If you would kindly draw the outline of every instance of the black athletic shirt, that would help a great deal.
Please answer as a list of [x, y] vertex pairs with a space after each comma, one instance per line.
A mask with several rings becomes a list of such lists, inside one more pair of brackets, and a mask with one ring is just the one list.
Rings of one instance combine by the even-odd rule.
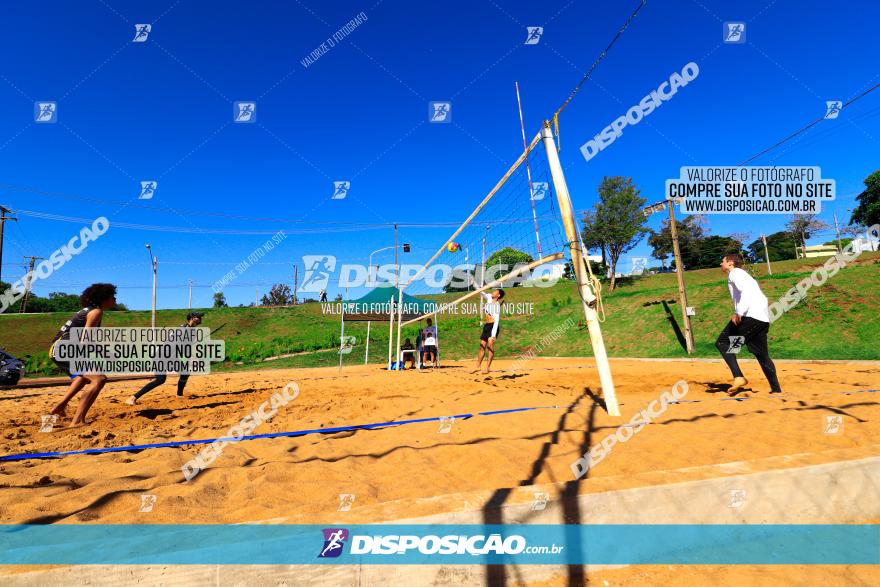
[[79, 311], [69, 320], [64, 324], [52, 340], [52, 344], [61, 339], [68, 340], [70, 336], [70, 328], [81, 328], [85, 326], [87, 318], [87, 314], [95, 308], [87, 307]]

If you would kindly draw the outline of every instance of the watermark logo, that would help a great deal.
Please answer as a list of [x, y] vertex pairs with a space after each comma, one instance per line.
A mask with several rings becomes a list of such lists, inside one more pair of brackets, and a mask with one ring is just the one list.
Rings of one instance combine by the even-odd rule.
[[57, 123], [57, 102], [35, 102], [34, 107], [34, 118], [36, 123]]
[[844, 424], [842, 415], [826, 415], [824, 423], [823, 432], [825, 434], [838, 434], [842, 432]]
[[545, 509], [550, 497], [549, 493], [543, 492], [534, 492], [534, 499], [531, 508], [532, 511], [541, 511]]
[[251, 101], [246, 102], [238, 101], [234, 103], [234, 115], [233, 119], [235, 123], [256, 123], [256, 103]]
[[543, 34], [544, 28], [540, 26], [536, 26], [532, 27], [527, 27], [527, 37], [524, 44], [527, 45], [534, 45], [538, 44]]
[[57, 422], [58, 416], [54, 414], [50, 415], [41, 415], [41, 424], [38, 432], [47, 433], [52, 432], [54, 426]]
[[316, 293], [326, 289], [331, 275], [335, 269], [336, 265], [336, 260], [335, 256], [327, 255], [305, 255], [302, 257], [306, 272], [301, 291]]
[[727, 44], [741, 44], [746, 42], [746, 24], [743, 22], [723, 22], [724, 28], [723, 42]]
[[836, 119], [842, 109], [843, 105], [842, 101], [836, 100], [826, 101], [826, 112], [824, 116], [825, 119]]
[[437, 433], [442, 433], [447, 434], [451, 431], [455, 422], [455, 417], [451, 416], [444, 416], [440, 418], [440, 425]]
[[447, 101], [433, 101], [429, 103], [429, 121], [432, 123], [450, 123], [452, 119], [451, 102]]
[[317, 558], [336, 558], [340, 556], [349, 537], [349, 531], [344, 528], [328, 528], [322, 530], [324, 536], [323, 547]]
[[339, 354], [343, 355], [351, 353], [355, 345], [356, 341], [356, 337], [348, 335], [341, 335], [340, 338], [340, 347]]
[[731, 354], [729, 353], [738, 354], [745, 343], [745, 337], [740, 335], [736, 336], [729, 336], [729, 346], [726, 353]]
[[338, 200], [345, 199], [350, 189], [350, 181], [334, 181], [334, 191], [332, 195], [331, 199]]
[[278, 244], [288, 237], [283, 230], [278, 232], [270, 239], [250, 253], [247, 258], [238, 263], [233, 270], [231, 270], [213, 284], [212, 289], [215, 293], [219, 293], [229, 284], [255, 264]]
[[352, 507], [356, 497], [354, 494], [339, 494], [339, 504], [338, 511], [343, 512], [350, 511]]
[[156, 496], [151, 494], [141, 494], [141, 504], [138, 512], [147, 513], [152, 512], [157, 500]]
[[138, 199], [152, 199], [154, 195], [158, 185], [156, 181], [141, 181], [141, 191], [139, 195]]
[[730, 491], [728, 507], [734, 509], [738, 509], [744, 506], [746, 501], [747, 494], [746, 490], [740, 489], [734, 489]]
[[343, 40], [367, 20], [368, 16], [363, 12], [360, 13], [329, 37], [308, 55], [301, 60], [303, 67], [307, 68], [313, 64], [327, 53], [338, 43]]
[[147, 41], [148, 36], [152, 29], [152, 24], [135, 24], [135, 35], [132, 41], [138, 43]]
[[532, 195], [531, 199], [534, 201], [538, 201], [543, 200], [549, 191], [549, 182], [533, 182], [532, 187]]

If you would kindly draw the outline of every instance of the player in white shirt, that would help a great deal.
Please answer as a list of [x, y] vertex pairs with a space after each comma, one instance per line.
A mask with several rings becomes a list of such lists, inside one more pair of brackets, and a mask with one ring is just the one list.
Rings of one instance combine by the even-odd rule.
[[438, 334], [437, 327], [433, 325], [432, 318], [427, 318], [427, 326], [423, 332], [422, 346], [423, 352], [423, 363], [426, 364], [430, 362], [433, 367], [437, 367], [438, 353]]
[[503, 289], [496, 289], [490, 294], [485, 292], [481, 293], [483, 299], [486, 315], [480, 339], [480, 348], [476, 368], [470, 373], [478, 373], [484, 357], [487, 353], [487, 363], [483, 373], [488, 374], [494, 357], [494, 345], [499, 333], [501, 310], [501, 301], [504, 297], [505, 293]]
[[758, 361], [765, 376], [770, 384], [770, 393], [782, 393], [774, 364], [769, 355], [768, 344], [768, 334], [770, 323], [768, 301], [762, 292], [757, 281], [743, 269], [743, 257], [738, 254], [729, 254], [722, 259], [721, 268], [728, 276], [728, 285], [735, 307], [735, 313], [716, 341], [716, 346], [730, 369], [734, 378], [731, 391], [739, 389], [748, 384], [737, 362], [736, 354], [742, 346], [746, 346]]

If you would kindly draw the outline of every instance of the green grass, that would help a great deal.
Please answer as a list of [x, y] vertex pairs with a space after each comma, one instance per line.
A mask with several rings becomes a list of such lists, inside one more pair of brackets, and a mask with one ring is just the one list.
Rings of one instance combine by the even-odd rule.
[[[811, 359], [880, 359], [876, 334], [880, 325], [880, 253], [865, 253], [822, 286], [811, 289], [808, 298], [772, 325], [771, 348], [774, 358]], [[215, 336], [226, 341], [227, 361], [214, 370], [330, 366], [338, 364], [339, 315], [323, 317], [319, 303], [286, 308], [239, 308], [207, 309], [204, 325], [212, 328], [227, 323]], [[607, 320], [601, 324], [608, 354], [613, 357], [688, 357], [678, 341], [662, 304], [643, 304], [667, 300], [672, 318], [682, 326], [675, 274], [662, 274], [624, 281], [613, 294], [607, 293], [607, 284], [603, 284]], [[509, 304], [534, 303], [533, 316], [504, 316], [498, 346], [498, 357], [515, 357], [535, 345], [569, 317], [577, 324], [541, 350], [540, 356], [591, 356], [591, 349], [579, 298], [572, 282], [563, 281], [550, 288], [511, 288], [505, 300]], [[690, 305], [697, 309], [692, 321], [697, 357], [717, 357], [713, 342], [733, 311], [724, 275], [718, 268], [685, 272]], [[28, 376], [54, 375], [58, 373], [46, 354], [49, 344], [57, 329], [70, 315], [57, 314], [0, 315], [0, 340], [7, 351], [28, 361]], [[441, 315], [438, 322], [443, 359], [460, 359], [474, 357], [479, 331], [477, 315]], [[767, 276], [765, 264], [753, 268], [770, 302], [779, 299], [788, 289], [822, 263], [824, 258], [774, 263], [774, 276]], [[388, 349], [388, 322], [372, 324], [370, 335], [370, 363], [385, 363]], [[366, 322], [346, 323], [346, 334], [355, 336], [358, 343], [351, 354], [342, 356], [344, 365], [363, 364]], [[104, 326], [149, 326], [150, 313], [146, 311], [106, 313]], [[158, 326], [174, 326], [183, 322], [186, 310], [160, 310], [157, 316]], [[304, 354], [268, 362], [263, 358], [292, 353]], [[415, 340], [416, 326], [404, 328], [404, 336]], [[455, 294], [434, 296], [441, 301], [451, 301]]]

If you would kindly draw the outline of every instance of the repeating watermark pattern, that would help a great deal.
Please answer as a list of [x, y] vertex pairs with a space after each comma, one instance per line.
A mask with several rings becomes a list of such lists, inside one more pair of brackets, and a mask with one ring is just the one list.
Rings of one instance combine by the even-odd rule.
[[341, 335], [340, 338], [340, 345], [339, 354], [345, 355], [351, 353], [356, 343], [356, 337], [348, 335]]
[[331, 199], [338, 200], [345, 199], [351, 186], [351, 181], [334, 181], [334, 190]]
[[590, 161], [597, 154], [608, 147], [623, 134], [623, 130], [627, 125], [634, 126], [675, 95], [679, 89], [696, 79], [699, 74], [699, 66], [694, 62], [690, 62], [683, 67], [681, 71], [672, 73], [668, 80], [661, 83], [659, 87], [648, 94], [636, 105], [630, 108], [625, 114], [620, 116], [591, 139], [582, 145], [580, 149], [586, 161]]
[[45, 102], [35, 102], [34, 107], [34, 120], [38, 123], [57, 123], [57, 102], [51, 101]]
[[450, 101], [431, 101], [429, 104], [429, 122], [434, 123], [451, 123], [452, 119], [452, 105]]
[[638, 411], [629, 422], [618, 427], [616, 431], [610, 434], [570, 465], [575, 479], [579, 479], [605, 459], [611, 452], [615, 444], [627, 442], [647, 425], [661, 417], [667, 410], [669, 405], [681, 400], [688, 393], [688, 385], [686, 381], [680, 380], [673, 385], [671, 392], [665, 390], [657, 400], [653, 400], [646, 408]]
[[270, 399], [264, 402], [227, 431], [226, 436], [216, 440], [201, 450], [199, 454], [181, 467], [186, 482], [190, 481], [209, 466], [220, 456], [227, 445], [241, 441], [244, 437], [249, 435], [262, 424], [270, 421], [277, 414], [279, 409], [286, 406], [300, 395], [299, 386], [294, 382], [288, 382], [281, 392], [274, 393]]
[[534, 492], [534, 499], [531, 508], [532, 511], [541, 511], [545, 509], [548, 502], [550, 498], [549, 493], [543, 492]]
[[437, 433], [442, 433], [447, 434], [451, 431], [455, 422], [455, 417], [451, 416], [444, 416], [440, 418], [440, 425]]
[[538, 44], [543, 34], [544, 30], [543, 26], [531, 26], [527, 28], [527, 35], [524, 45], [534, 45]]
[[337, 511], [344, 512], [350, 511], [356, 498], [355, 494], [339, 494], [339, 505]]
[[824, 116], [825, 119], [834, 119], [838, 118], [840, 112], [843, 106], [843, 102], [838, 100], [833, 100], [831, 101], [826, 101], [826, 112]]
[[152, 512], [157, 502], [157, 496], [150, 494], [141, 494], [141, 503], [138, 511], [142, 513], [147, 513]]
[[149, 180], [147, 181], [141, 181], [141, 190], [138, 199], [152, 199], [156, 191], [158, 186], [158, 182]]
[[[813, 271], [810, 276], [801, 280], [784, 294], [780, 299], [769, 304], [769, 316], [771, 324], [779, 319], [783, 314], [797, 306], [802, 300], [806, 299], [808, 291], [814, 287], [822, 286], [825, 282], [859, 257], [864, 250], [860, 247], [855, 251], [855, 241], [851, 241], [838, 253], [826, 260], [824, 264]], [[866, 236], [869, 242], [876, 235], [880, 236], [880, 224], [875, 224], [868, 229]]]
[[0, 296], [0, 313], [2, 313], [24, 296], [25, 288], [25, 283], [29, 283], [31, 288], [34, 282], [39, 279], [43, 280], [47, 279], [75, 256], [83, 252], [87, 247], [89, 243], [94, 241], [107, 232], [110, 225], [109, 220], [103, 216], [94, 220], [91, 226], [84, 227], [65, 244], [51, 254], [48, 259], [41, 261], [32, 272], [28, 272], [25, 277], [12, 284], [9, 289]]
[[826, 415], [824, 419], [823, 432], [825, 434], [839, 434], [843, 431], [844, 423], [842, 415]]
[[823, 201], [833, 201], [836, 197], [836, 180], [823, 178], [819, 166], [682, 166], [678, 178], [667, 179], [665, 183], [666, 197], [679, 202], [682, 213], [687, 214], [792, 214], [819, 213]]
[[131, 42], [139, 43], [146, 42], [150, 33], [152, 29], [152, 24], [135, 24], [135, 35]]
[[336, 264], [336, 257], [331, 255], [305, 255], [302, 258], [306, 271], [303, 284], [301, 291], [317, 293], [326, 290], [330, 277], [335, 270]]
[[269, 252], [273, 250], [275, 246], [287, 238], [287, 235], [283, 231], [279, 231], [263, 244], [250, 253], [247, 258], [238, 263], [235, 267], [218, 280], [212, 285], [212, 289], [215, 293], [219, 293], [230, 283], [240, 276]]
[[741, 508], [745, 505], [747, 496], [747, 491], [743, 489], [734, 489], [730, 491], [728, 507], [733, 509], [737, 509]]
[[[421, 555], [468, 555], [472, 557], [491, 554], [500, 555], [535, 554], [561, 554], [565, 546], [554, 543], [538, 545], [530, 545], [526, 537], [520, 534], [512, 534], [504, 537], [498, 533], [476, 535], [472, 534], [425, 535], [400, 533], [392, 535], [373, 534], [351, 534], [350, 555], [387, 555], [398, 559], [410, 551], [414, 551]], [[326, 529], [324, 533], [324, 545], [321, 554], [328, 549], [328, 530], [339, 542], [349, 539], [348, 534], [338, 534], [346, 529]]]
[[729, 336], [729, 346], [726, 353], [738, 354], [741, 350], [745, 342], [745, 336], [739, 335], [734, 336]]
[[256, 103], [252, 101], [234, 101], [233, 118], [234, 123], [255, 123], [257, 119], [256, 112]]
[[723, 42], [727, 44], [742, 44], [746, 42], [746, 23], [742, 22], [723, 22]]
[[54, 426], [57, 422], [58, 416], [54, 414], [49, 415], [41, 415], [41, 424], [39, 430], [40, 433], [48, 433], [52, 432]]
[[544, 199], [549, 192], [549, 182], [533, 182], [532, 187], [532, 192], [531, 199], [534, 201], [539, 201]]
[[557, 340], [578, 323], [573, 317], [569, 317], [563, 323], [558, 325], [549, 333], [541, 337], [536, 344], [518, 357], [511, 365], [511, 370], [516, 371], [520, 369], [548, 346]]
[[361, 12], [352, 19], [323, 42], [307, 56], [301, 60], [302, 67], [308, 68], [331, 50], [336, 44], [344, 39], [365, 22], [369, 19], [364, 12]]
[[[399, 304], [388, 302], [329, 302], [321, 304], [322, 316], [334, 316], [356, 314], [371, 314], [385, 316], [391, 313], [397, 313]], [[429, 312], [441, 315], [474, 316], [481, 314], [482, 303], [459, 303], [437, 304], [433, 302], [405, 302], [399, 310], [403, 315], [422, 314]], [[535, 316], [535, 302], [520, 302], [518, 303], [504, 303], [501, 307], [501, 313], [505, 316]]]

